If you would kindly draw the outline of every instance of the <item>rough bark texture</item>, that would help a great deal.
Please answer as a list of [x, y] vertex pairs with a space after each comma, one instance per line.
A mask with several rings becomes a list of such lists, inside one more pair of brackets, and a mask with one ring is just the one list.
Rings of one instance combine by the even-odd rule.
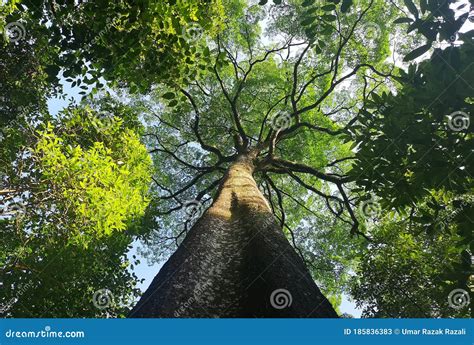
[[314, 282], [302, 261], [288, 241], [272, 214], [267, 202], [253, 179], [253, 165], [249, 156], [241, 156], [229, 169], [223, 181], [213, 204], [196, 223], [178, 249], [164, 265], [129, 316], [130, 317], [337, 317], [336, 313]]

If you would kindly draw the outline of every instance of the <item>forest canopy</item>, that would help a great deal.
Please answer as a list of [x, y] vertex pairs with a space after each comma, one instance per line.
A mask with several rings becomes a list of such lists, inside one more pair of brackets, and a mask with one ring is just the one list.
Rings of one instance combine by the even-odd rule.
[[[310, 314], [315, 317], [344, 316], [341, 301], [349, 298], [361, 311], [363, 317], [471, 317], [474, 287], [472, 230], [474, 221], [474, 129], [471, 118], [474, 110], [474, 1], [445, 0], [261, 0], [71, 1], [11, 0], [0, 6], [0, 214], [0, 315], [10, 317], [122, 317], [144, 313], [150, 316], [238, 316], [238, 308], [202, 311], [212, 299], [225, 305], [221, 290], [238, 296], [243, 290], [235, 275], [251, 287], [245, 301], [267, 311], [260, 316], [300, 316], [304, 298], [321, 299], [321, 314]], [[143, 259], [154, 268], [166, 263], [151, 286], [158, 284], [163, 298], [139, 288], [142, 278], [136, 268]], [[294, 305], [285, 309], [267, 305], [270, 292], [285, 289]], [[68, 106], [56, 113], [50, 108], [56, 98], [68, 102]], [[164, 305], [160, 312], [148, 310], [150, 303]], [[251, 285], [264, 273], [267, 285]], [[176, 276], [168, 276], [169, 267], [176, 268]], [[236, 248], [233, 243], [249, 244]]]

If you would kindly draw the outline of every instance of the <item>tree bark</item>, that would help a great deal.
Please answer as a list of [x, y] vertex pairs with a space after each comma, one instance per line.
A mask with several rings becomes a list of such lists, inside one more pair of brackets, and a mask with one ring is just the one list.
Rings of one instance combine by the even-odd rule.
[[230, 167], [219, 188], [216, 198], [212, 205], [195, 224], [177, 250], [164, 265], [140, 300], [130, 313], [129, 317], [329, 317], [338, 317], [331, 305], [319, 290], [306, 267], [286, 238], [252, 176], [254, 169], [251, 155], [241, 155]]

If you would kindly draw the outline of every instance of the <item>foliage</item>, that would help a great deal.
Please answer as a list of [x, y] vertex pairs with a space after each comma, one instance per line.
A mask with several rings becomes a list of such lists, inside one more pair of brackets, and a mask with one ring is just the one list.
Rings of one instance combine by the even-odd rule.
[[[455, 115], [472, 114], [473, 52], [472, 32], [461, 33], [462, 24], [470, 17], [465, 8], [452, 9], [452, 1], [327, 0], [247, 1], [234, 0], [100, 1], [35, 1], [10, 1], [2, 9], [1, 29], [8, 23], [19, 23], [27, 29], [25, 39], [14, 42], [2, 37], [0, 56], [1, 97], [1, 181], [0, 200], [7, 208], [0, 217], [2, 302], [12, 302], [6, 316], [123, 316], [138, 291], [127, 255], [134, 240], [143, 239], [142, 252], [153, 262], [165, 260], [180, 243], [195, 220], [188, 217], [187, 203], [196, 203], [202, 212], [212, 201], [212, 196], [230, 164], [240, 155], [255, 154], [255, 179], [287, 237], [336, 308], [343, 293], [351, 292], [366, 316], [466, 316], [466, 309], [458, 311], [446, 307], [447, 291], [457, 286], [467, 289], [472, 241], [472, 123], [453, 130]], [[72, 106], [54, 118], [46, 112], [46, 99], [61, 94], [65, 81], [89, 98], [78, 107]], [[115, 304], [100, 310], [90, 302], [95, 292], [107, 288], [115, 295]], [[384, 212], [366, 220], [359, 206], [370, 198], [380, 204]], [[129, 105], [121, 104], [105, 93], [94, 99], [98, 89], [114, 88]], [[396, 60], [399, 55], [414, 63], [408, 67]], [[430, 59], [418, 61], [435, 48]], [[351, 271], [358, 275], [350, 281]]]
[[47, 61], [37, 50], [40, 47], [22, 40], [14, 44], [10, 44], [0, 49], [0, 122], [1, 130], [15, 120], [25, 116], [45, 110], [46, 106], [45, 97], [51, 97], [58, 94], [61, 88], [51, 88], [46, 81], [47, 76], [44, 72], [43, 64]]
[[93, 85], [99, 88], [103, 86], [103, 77], [110, 84], [125, 83], [133, 91], [148, 89], [152, 83], [168, 80], [174, 83], [181, 77], [186, 76], [193, 78], [198, 62], [205, 58], [200, 47], [202, 34], [214, 35], [222, 28], [224, 17], [224, 3], [220, 0], [192, 0], [142, 1], [138, 3], [131, 1], [87, 1], [78, 3], [67, 1], [19, 1], [18, 10], [7, 16], [7, 22], [23, 21], [29, 36], [34, 40], [48, 38], [44, 53], [54, 59], [46, 68], [51, 82], [58, 82], [58, 75], [60, 71], [66, 80], [82, 89], [83, 95]]
[[[123, 121], [112, 116], [107, 122], [91, 118], [91, 109], [79, 109], [80, 113], [85, 111], [87, 118], [73, 112], [71, 122], [66, 124], [66, 133], [57, 135], [52, 124], [48, 123], [45, 129], [38, 133], [39, 139], [34, 150], [44, 180], [48, 181], [47, 190], [54, 190], [56, 195], [62, 199], [62, 207], [72, 213], [76, 221], [69, 226], [69, 231], [81, 237], [90, 233], [94, 239], [110, 235], [115, 231], [123, 231], [143, 215], [148, 203], [146, 195], [150, 181], [150, 169], [151, 161], [146, 150], [133, 131], [129, 129], [121, 130]], [[94, 142], [88, 149], [74, 143], [76, 126], [81, 126], [80, 134], [88, 136], [90, 130], [98, 131], [106, 138], [114, 138], [101, 142]]]
[[[405, 16], [397, 19], [394, 23], [404, 23], [408, 24], [407, 32], [408, 34], [416, 30], [420, 34], [426, 39], [426, 43], [412, 51], [405, 56], [404, 61], [410, 61], [422, 55], [430, 49], [434, 42], [447, 42], [452, 43], [456, 41], [459, 35], [459, 31], [469, 17], [470, 13], [467, 3], [463, 3], [459, 4], [458, 1], [452, 0], [436, 1], [418, 0], [419, 4], [415, 4], [413, 0], [403, 0], [408, 12]], [[472, 6], [474, 3], [472, 0], [470, 2]]]
[[[137, 286], [138, 277], [128, 269], [130, 262], [125, 254], [130, 248], [131, 237], [123, 232], [113, 236], [96, 240], [87, 247], [72, 244], [66, 239], [55, 235], [52, 227], [44, 226], [45, 234], [38, 233], [28, 236], [23, 228], [14, 223], [5, 224], [1, 223], [1, 258], [2, 269], [0, 276], [2, 287], [0, 294], [1, 306], [0, 314], [4, 317], [100, 317], [108, 316], [125, 317], [130, 305], [139, 294]], [[103, 289], [109, 290], [113, 296], [113, 300], [106, 304], [104, 309], [97, 308], [94, 304], [94, 296]]]
[[[457, 262], [466, 246], [460, 246], [456, 228], [448, 219], [454, 210], [449, 210], [444, 213], [446, 226], [445, 230], [432, 235], [426, 233], [422, 225], [414, 221], [409, 217], [403, 217], [392, 214], [385, 217], [373, 231], [374, 242], [369, 244], [360, 257], [360, 263], [351, 282], [351, 294], [359, 307], [363, 308], [363, 317], [389, 317], [393, 318], [420, 317], [424, 318], [443, 317], [469, 317], [469, 308], [453, 308], [449, 303], [448, 296], [450, 291], [458, 286], [447, 272], [454, 271], [464, 276]], [[420, 205], [420, 209], [427, 208], [426, 204]], [[468, 286], [461, 286], [468, 291]], [[457, 303], [452, 300], [452, 304]]]
[[3, 32], [4, 28], [7, 23], [5, 22], [6, 16], [17, 10], [17, 3], [21, 0], [9, 0], [11, 1], [2, 2], [0, 5], [0, 31]]

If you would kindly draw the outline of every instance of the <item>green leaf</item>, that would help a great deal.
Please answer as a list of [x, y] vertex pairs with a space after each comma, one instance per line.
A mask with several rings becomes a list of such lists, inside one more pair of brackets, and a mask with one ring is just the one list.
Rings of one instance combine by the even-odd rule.
[[313, 3], [314, 5], [315, 0], [305, 0], [302, 4], [303, 7], [307, 7], [312, 5]]
[[343, 0], [341, 7], [341, 12], [344, 13], [348, 12], [353, 3], [353, 1], [351, 0]]
[[263, 6], [263, 5], [267, 4], [268, 0], [260, 0], [259, 5]]
[[372, 97], [376, 103], [382, 104], [383, 102], [383, 100], [378, 94], [374, 93], [373, 92]]
[[404, 61], [407, 62], [417, 58], [427, 52], [431, 47], [431, 43], [427, 44], [417, 48], [405, 56]]
[[45, 69], [45, 71], [48, 75], [51, 79], [52, 78], [56, 77], [59, 72], [60, 68], [56, 65], [47, 65]]

